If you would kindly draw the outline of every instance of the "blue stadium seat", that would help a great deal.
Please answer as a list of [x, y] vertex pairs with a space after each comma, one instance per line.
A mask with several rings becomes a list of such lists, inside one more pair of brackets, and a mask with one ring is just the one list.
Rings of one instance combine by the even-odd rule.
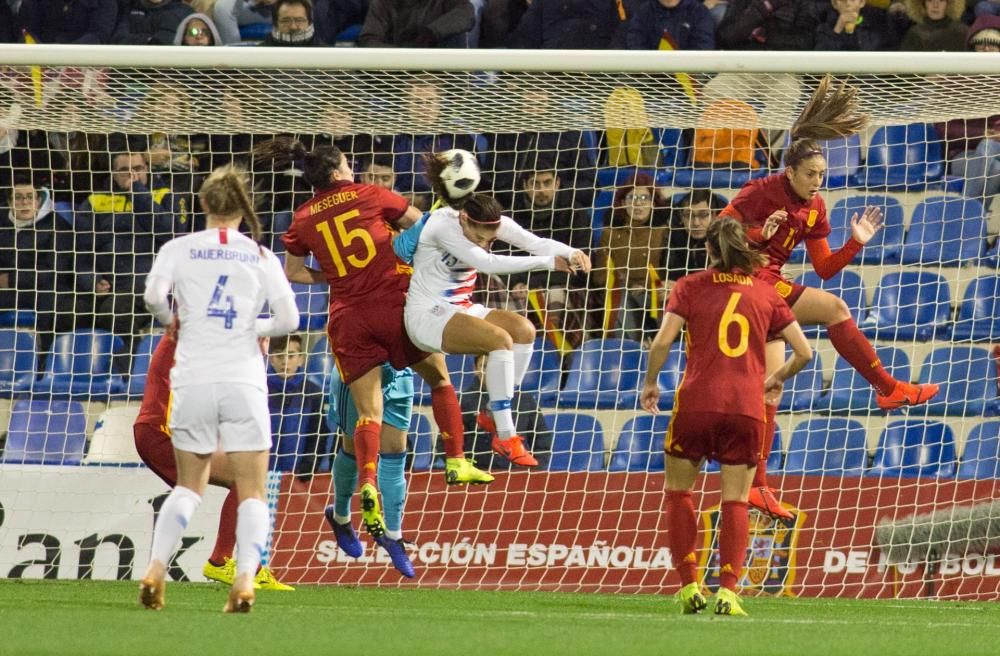
[[867, 440], [865, 428], [857, 421], [841, 418], [813, 418], [801, 423], [794, 429], [786, 456], [784, 466], [785, 473], [816, 475], [830, 474], [835, 475], [860, 476], [865, 468], [867, 456]]
[[53, 351], [49, 356], [45, 374], [32, 387], [32, 393], [60, 397], [83, 396], [104, 399], [112, 395], [125, 393], [125, 386], [122, 377], [112, 371], [112, 354], [122, 347], [122, 340], [108, 332], [101, 330], [84, 330], [57, 335], [53, 344]]
[[[676, 391], [683, 377], [686, 361], [686, 351], [682, 342], [677, 342], [672, 346], [666, 361], [657, 378], [660, 390], [660, 398], [658, 404], [660, 410], [671, 410], [674, 405]], [[638, 391], [623, 394], [623, 404], [630, 408], [638, 402]], [[644, 369], [640, 373], [640, 380], [636, 383], [641, 386], [641, 377], [644, 373]]]
[[[768, 473], [776, 473], [783, 469], [784, 452], [782, 446], [781, 429], [776, 425], [774, 436], [772, 440], [772, 447], [767, 462], [767, 469]], [[714, 473], [722, 471], [719, 463], [713, 460], [706, 460], [703, 466], [704, 473]]]
[[891, 196], [879, 195], [858, 195], [839, 199], [830, 211], [829, 218], [831, 229], [828, 241], [832, 250], [839, 250], [851, 237], [851, 219], [856, 212], [860, 217], [867, 206], [877, 206], [883, 210], [883, 228], [864, 247], [854, 259], [854, 263], [888, 264], [898, 262], [904, 237], [904, 211], [900, 202]]
[[[845, 301], [855, 322], [860, 325], [867, 307], [867, 303], [863, 280], [859, 274], [850, 270], [843, 270], [826, 280], [822, 279], [815, 271], [807, 271], [794, 280], [800, 284], [829, 292]], [[825, 326], [813, 325], [801, 327], [807, 336], [824, 336], [826, 331]]]
[[639, 343], [631, 340], [610, 339], [606, 340], [595, 339], [584, 342], [574, 357], [566, 383], [557, 398], [557, 405], [562, 408], [581, 409], [614, 408], [635, 408], [640, 375], [644, 371], [645, 355]]
[[520, 387], [523, 392], [536, 395], [540, 403], [545, 399], [549, 402], [554, 401], [560, 387], [562, 378], [562, 357], [560, 353], [552, 348], [549, 342], [542, 337], [538, 337], [534, 344], [534, 350], [525, 375]]
[[976, 263], [982, 254], [985, 245], [986, 229], [982, 204], [977, 200], [951, 196], [934, 196], [926, 199], [918, 204], [914, 210], [901, 252], [900, 262], [904, 264], [941, 264], [949, 266], [959, 266]]
[[664, 470], [664, 446], [666, 431], [671, 417], [663, 415], [640, 415], [626, 422], [611, 457], [609, 471], [615, 472], [630, 471], [660, 472]]
[[57, 216], [69, 225], [74, 225], [75, 221], [75, 209], [71, 201], [54, 201], [53, 206], [53, 210]]
[[600, 471], [604, 469], [604, 440], [602, 427], [594, 417], [585, 414], [569, 413], [551, 413], [543, 416], [553, 432], [552, 451], [548, 466], [549, 471]]
[[308, 379], [317, 385], [326, 393], [328, 389], [330, 376], [337, 375], [335, 362], [332, 354], [329, 349], [328, 339], [324, 334], [313, 345], [307, 358], [305, 366], [305, 373]]
[[300, 315], [299, 330], [320, 330], [325, 328], [329, 314], [329, 292], [326, 285], [316, 285], [297, 283], [290, 283], [295, 295], [295, 299]]
[[918, 381], [939, 383], [941, 389], [937, 396], [924, 406], [925, 413], [933, 415], [974, 416], [995, 416], [1000, 414], [1000, 401], [997, 397], [997, 365], [987, 348], [954, 345], [938, 348], [928, 354], [921, 367]]
[[863, 324], [863, 332], [871, 338], [926, 341], [935, 337], [947, 337], [950, 332], [951, 299], [948, 285], [940, 275], [927, 271], [905, 271], [884, 275], [876, 289], [871, 309]]
[[35, 367], [35, 341], [31, 333], [9, 329], [0, 329], [0, 396], [6, 397], [30, 390]]
[[267, 229], [271, 236], [271, 242], [270, 246], [272, 251], [278, 254], [282, 254], [286, 251], [282, 237], [287, 231], [291, 223], [293, 217], [292, 212], [275, 212], [270, 216], [270, 220], [267, 225]]
[[434, 451], [435, 433], [429, 419], [424, 415], [413, 413], [408, 436], [408, 450], [412, 457], [410, 468], [413, 471], [426, 471], [432, 469], [434, 458]]
[[[475, 370], [475, 356], [469, 355], [449, 354], [445, 356], [446, 365], [452, 384], [457, 392], [461, 393], [476, 381]], [[427, 405], [431, 403], [431, 389], [420, 375], [414, 375], [413, 381], [414, 385], [414, 404]]]
[[954, 475], [955, 467], [955, 443], [953, 433], [950, 427], [941, 422], [918, 419], [905, 419], [888, 424], [880, 437], [874, 460], [874, 467], [867, 473], [873, 476], [896, 477], [936, 476], [941, 477], [950, 477]]
[[240, 37], [242, 41], [262, 41], [272, 32], [272, 24], [269, 22], [258, 22], [239, 26]]
[[861, 146], [859, 134], [848, 137], [820, 141], [819, 144], [826, 160], [827, 166], [825, 185], [826, 189], [837, 189], [849, 186], [851, 177], [859, 171], [861, 164]]
[[139, 343], [133, 358], [132, 371], [128, 382], [127, 395], [136, 398], [142, 397], [146, 382], [149, 367], [152, 355], [163, 336], [162, 334], [151, 334], [145, 336]]
[[299, 460], [305, 449], [306, 436], [310, 419], [309, 415], [302, 412], [301, 404], [290, 403], [279, 413], [271, 413], [272, 446], [269, 456], [269, 471], [291, 472], [295, 471]]
[[36, 464], [77, 465], [82, 462], [86, 448], [86, 416], [82, 405], [76, 402], [53, 400], [17, 400], [13, 405], [2, 462], [8, 464]]
[[35, 312], [28, 310], [12, 310], [0, 312], [0, 327], [20, 327], [33, 329], [35, 324]]
[[609, 223], [614, 199], [614, 190], [602, 189], [595, 194], [594, 203], [591, 214], [591, 242], [594, 247], [599, 246], [601, 235], [605, 226]]
[[779, 411], [808, 412], [819, 406], [824, 393], [823, 366], [820, 355], [816, 353], [810, 362], [797, 374], [789, 381], [785, 383], [784, 390], [778, 407]]
[[[823, 409], [833, 412], [866, 413], [881, 413], [875, 403], [875, 392], [869, 383], [843, 358], [838, 357], [836, 362], [829, 392], [814, 409], [819, 410]], [[891, 376], [898, 380], [911, 381], [911, 375], [909, 358], [902, 349], [883, 346], [878, 346], [875, 350], [881, 362]]]
[[926, 189], [929, 185], [940, 182], [945, 174], [940, 137], [932, 125], [918, 123], [907, 125], [880, 126], [873, 135], [867, 151], [867, 163], [852, 177], [851, 185], [856, 187], [875, 188], [903, 191]]
[[335, 44], [350, 44], [356, 42], [360, 34], [363, 25], [359, 23], [347, 26], [336, 35], [335, 40]]
[[1000, 421], [990, 421], [976, 425], [969, 434], [964, 447], [957, 473], [957, 477], [962, 478], [987, 479], [1000, 479]]
[[1000, 305], [997, 300], [1000, 296], [1000, 276], [986, 276], [977, 278], [970, 283], [965, 292], [952, 333], [952, 338], [957, 341], [967, 340], [972, 341], [1000, 341]]

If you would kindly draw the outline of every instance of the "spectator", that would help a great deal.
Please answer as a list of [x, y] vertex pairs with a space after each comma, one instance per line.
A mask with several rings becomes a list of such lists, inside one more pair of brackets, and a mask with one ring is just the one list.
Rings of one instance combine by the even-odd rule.
[[904, 35], [900, 50], [933, 52], [944, 51], [957, 52], [966, 50], [966, 27], [960, 20], [965, 8], [965, 0], [906, 0], [906, 8], [909, 18], [915, 23]]
[[715, 48], [715, 23], [710, 11], [700, 0], [651, 0], [639, 6], [629, 19], [625, 27], [625, 48], [633, 50], [710, 50]]
[[393, 167], [393, 162], [391, 154], [381, 153], [377, 153], [369, 158], [362, 160], [361, 167], [360, 183], [371, 184], [395, 192], [396, 176]]
[[610, 46], [620, 26], [626, 19], [627, 15], [622, 5], [614, 0], [533, 0], [509, 40], [510, 47], [518, 48], [549, 49], [604, 49]]
[[725, 206], [725, 201], [707, 189], [694, 189], [679, 198], [675, 204], [667, 247], [666, 264], [666, 286], [668, 293], [670, 284], [688, 274], [705, 269], [707, 264], [707, 252], [705, 248], [706, 233], [708, 226]]
[[824, 13], [816, 30], [815, 50], [821, 51], [869, 51], [892, 50], [898, 48], [898, 40], [883, 10], [867, 6], [865, 0], [831, 0], [831, 9]]
[[187, 16], [194, 13], [191, 7], [180, 0], [132, 0], [131, 7], [127, 15], [121, 18], [113, 38], [114, 43], [123, 44], [156, 45], [173, 44], [179, 26]]
[[725, 16], [718, 27], [717, 42], [720, 48], [734, 50], [813, 50], [818, 19], [815, 2], [811, 0], [729, 0]]
[[360, 26], [365, 20], [369, 7], [369, 0], [330, 0], [326, 2], [317, 2], [314, 9], [314, 23], [320, 38], [327, 44], [334, 44], [338, 41], [338, 37], [346, 28], [356, 25]]
[[194, 13], [185, 18], [179, 25], [173, 41], [173, 45], [198, 46], [216, 46], [223, 45], [219, 32], [213, 21], [206, 14]]
[[593, 280], [604, 288], [608, 296], [605, 300], [606, 313], [603, 324], [607, 333], [639, 341], [648, 341], [659, 328], [657, 317], [663, 306], [662, 289], [663, 271], [668, 232], [667, 208], [657, 193], [652, 178], [646, 174], [638, 174], [631, 182], [620, 187], [615, 192], [610, 223], [602, 232], [599, 249], [596, 259]]
[[528, 0], [489, 0], [483, 12], [479, 48], [501, 48], [506, 46], [511, 35], [516, 28], [529, 5]]
[[276, 0], [273, 6], [274, 18], [274, 24], [271, 32], [260, 45], [266, 46], [297, 47], [315, 47], [324, 45], [316, 34], [313, 22], [313, 5], [311, 0]]
[[305, 359], [302, 337], [296, 333], [270, 339], [269, 363], [267, 379], [273, 438], [269, 468], [273, 471], [293, 471], [299, 477], [310, 477], [316, 470], [320, 432], [323, 420], [324, 393], [316, 384], [306, 378], [304, 371]]
[[[512, 464], [503, 457], [495, 457], [491, 445], [492, 435], [490, 431], [493, 421], [488, 412], [489, 400], [485, 388], [485, 356], [476, 357], [473, 381], [459, 394], [463, 420], [466, 454], [470, 454], [476, 466], [481, 469], [513, 468]], [[516, 390], [511, 400], [514, 412], [516, 433], [524, 438], [524, 446], [537, 458], [539, 470], [546, 468], [551, 454], [552, 444], [552, 435], [539, 408], [538, 400], [532, 393]]]
[[25, 31], [40, 43], [87, 44], [106, 44], [111, 42], [118, 17], [118, 0], [91, 0], [87, 2], [68, 2], [64, 0], [22, 0], [18, 15], [18, 21]]
[[710, 12], [716, 27], [722, 20], [726, 13], [728, 5], [728, 0], [704, 0], [703, 4]]
[[982, 0], [975, 4], [974, 12], [977, 17], [986, 16], [1000, 16], [1000, 0]]
[[34, 311], [38, 353], [44, 354], [49, 350], [56, 332], [71, 331], [79, 320], [85, 322], [89, 317], [92, 306], [95, 280], [82, 260], [77, 262], [79, 252], [72, 226], [56, 216], [50, 190], [33, 184], [28, 176], [17, 174], [9, 194], [10, 212], [0, 220], [0, 311]]
[[976, 52], [996, 52], [1000, 51], [1000, 16], [986, 15], [981, 15], [976, 19], [968, 30], [967, 43], [969, 49]]
[[372, 0], [358, 39], [358, 45], [365, 47], [468, 47], [468, 34], [475, 24], [475, 10], [469, 0], [424, 0], [420, 2], [409, 0]]
[[6, 0], [0, 0], [0, 43], [15, 43], [18, 36], [13, 12]]
[[277, 0], [216, 0], [212, 12], [213, 19], [219, 31], [224, 46], [241, 42], [239, 27], [261, 23], [272, 23], [273, 6]]

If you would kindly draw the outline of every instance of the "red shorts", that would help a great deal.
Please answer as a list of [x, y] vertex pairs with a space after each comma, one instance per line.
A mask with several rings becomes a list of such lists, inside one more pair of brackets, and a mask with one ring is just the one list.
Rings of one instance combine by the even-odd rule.
[[389, 304], [375, 299], [371, 304], [337, 308], [331, 314], [327, 329], [329, 340], [341, 379], [345, 384], [349, 384], [370, 370], [387, 362], [399, 371], [425, 359], [429, 354], [419, 349], [412, 343], [405, 330], [403, 317], [404, 295], [397, 299], [392, 299]]
[[[789, 280], [765, 270], [760, 270], [754, 275], [759, 279], [764, 281], [773, 286], [780, 297], [785, 301], [789, 308], [792, 308], [797, 301], [808, 287]], [[767, 337], [768, 342], [782, 339], [779, 334], [769, 333]]]
[[756, 466], [760, 457], [765, 428], [764, 421], [745, 416], [710, 412], [677, 412], [671, 418], [665, 444], [665, 451], [668, 456], [687, 459], [698, 462], [706, 458], [725, 465], [741, 465]]
[[159, 426], [147, 423], [135, 423], [133, 429], [135, 446], [138, 454], [146, 465], [170, 487], [176, 486], [177, 474], [176, 463], [173, 446], [169, 435]]

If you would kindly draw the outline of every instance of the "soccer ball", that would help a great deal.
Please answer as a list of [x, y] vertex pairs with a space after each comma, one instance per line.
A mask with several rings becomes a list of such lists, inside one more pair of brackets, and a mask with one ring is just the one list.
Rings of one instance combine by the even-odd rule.
[[453, 200], [461, 199], [473, 193], [477, 187], [481, 178], [479, 165], [474, 155], [466, 150], [458, 149], [452, 149], [440, 153], [439, 157], [448, 163], [440, 175], [441, 180], [447, 197]]

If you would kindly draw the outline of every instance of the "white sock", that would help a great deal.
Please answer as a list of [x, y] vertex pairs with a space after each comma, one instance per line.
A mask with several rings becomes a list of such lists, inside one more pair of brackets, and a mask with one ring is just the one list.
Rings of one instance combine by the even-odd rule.
[[238, 515], [236, 532], [237, 540], [237, 576], [244, 574], [255, 575], [260, 564], [261, 559], [266, 546], [270, 525], [268, 507], [263, 501], [253, 498], [248, 498], [241, 502], [238, 508]]
[[161, 507], [154, 530], [152, 546], [151, 560], [159, 561], [164, 565], [168, 564], [191, 518], [201, 501], [201, 497], [192, 490], [178, 485], [171, 492]]
[[401, 530], [394, 531], [386, 529], [385, 534], [390, 540], [397, 541], [402, 539], [402, 534]]
[[513, 346], [514, 370], [514, 378], [515, 388], [520, 386], [527, 372], [534, 348], [534, 343], [528, 343], [526, 344], [516, 343]]
[[507, 439], [515, 434], [515, 430], [511, 407], [511, 403], [514, 387], [514, 353], [509, 350], [496, 350], [489, 353], [485, 368], [486, 386], [490, 402], [489, 407], [492, 412], [498, 435], [502, 439]]

